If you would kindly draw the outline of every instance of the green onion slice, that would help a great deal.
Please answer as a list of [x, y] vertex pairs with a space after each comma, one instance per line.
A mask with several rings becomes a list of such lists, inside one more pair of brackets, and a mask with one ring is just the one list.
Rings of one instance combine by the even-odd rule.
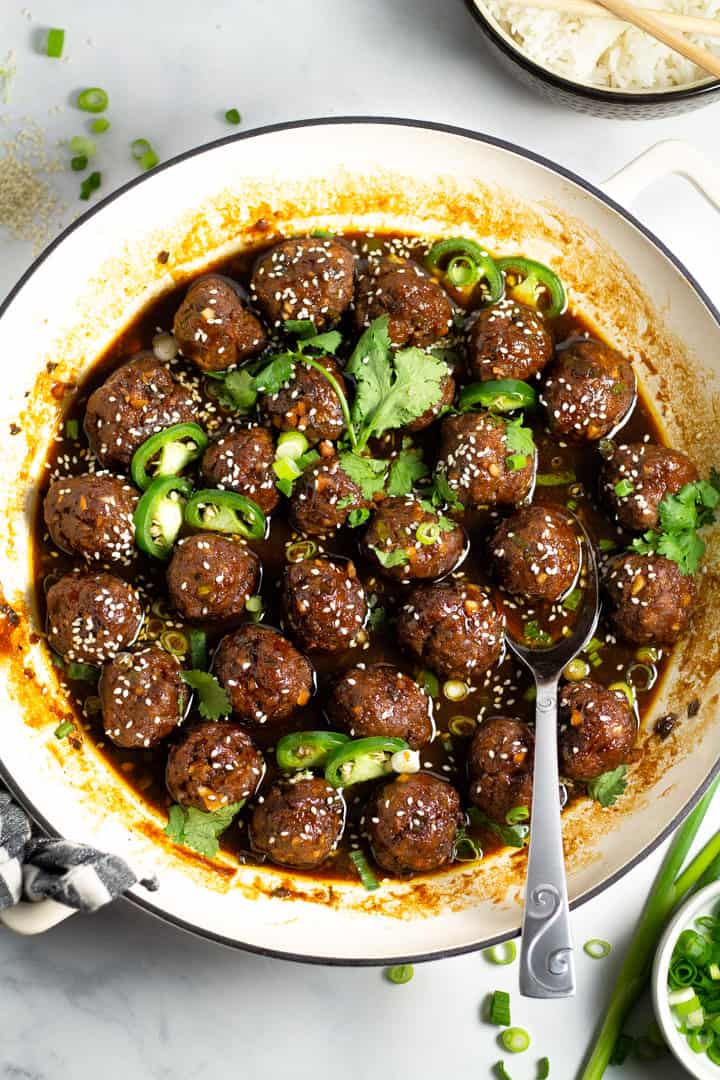
[[72, 153], [79, 156], [83, 156], [89, 159], [95, 155], [96, 151], [96, 143], [87, 136], [79, 135], [71, 138], [69, 146]]
[[410, 981], [414, 975], [414, 969], [412, 965], [398, 965], [386, 969], [386, 977], [392, 983], [398, 985], [404, 984]]
[[84, 200], [88, 200], [93, 192], [99, 189], [101, 182], [101, 173], [97, 171], [92, 173], [82, 182], [80, 192], [80, 198]]
[[494, 964], [503, 966], [511, 964], [516, 958], [517, 952], [515, 941], [510, 941], [498, 944], [484, 950], [483, 954], [488, 961]]
[[54, 733], [55, 738], [61, 740], [67, 737], [74, 729], [74, 723], [70, 721], [64, 721], [55, 728]]
[[441, 537], [441, 531], [439, 523], [435, 521], [421, 522], [418, 526], [415, 533], [416, 538], [422, 545], [427, 546], [436, 544]]
[[430, 697], [435, 698], [440, 694], [440, 684], [438, 678], [433, 672], [426, 669], [421, 669], [415, 677], [415, 680], [425, 691]]
[[513, 1080], [510, 1076], [505, 1067], [504, 1062], [499, 1061], [493, 1066], [496, 1077], [500, 1080]]
[[542, 1057], [537, 1064], [537, 1080], [547, 1080], [550, 1076], [550, 1063], [548, 1057]]
[[510, 996], [508, 992], [501, 990], [496, 990], [492, 995], [490, 1003], [489, 1018], [491, 1023], [496, 1025], [505, 1027], [511, 1025]]
[[297, 563], [304, 561], [313, 557], [318, 550], [317, 545], [313, 540], [304, 540], [287, 544], [285, 550], [285, 555], [288, 562]]
[[83, 90], [78, 96], [77, 101], [77, 105], [81, 110], [92, 113], [98, 113], [102, 112], [107, 108], [109, 101], [107, 92], [101, 88], [96, 87]]
[[80, 172], [85, 170], [88, 165], [88, 159], [84, 156], [75, 156], [70, 161], [72, 171]]
[[58, 28], [50, 28], [47, 35], [46, 54], [49, 58], [60, 58], [63, 52], [65, 35], [64, 29]]
[[282, 433], [278, 439], [275, 455], [277, 459], [289, 459], [293, 460], [301, 457], [309, 448], [308, 440], [302, 432], [295, 430]]
[[608, 956], [611, 951], [611, 947], [610, 943], [602, 939], [591, 939], [584, 943], [583, 949], [587, 955], [594, 959], [602, 959]]
[[505, 820], [508, 825], [516, 825], [528, 821], [530, 817], [530, 809], [526, 806], [520, 806], [522, 805], [514, 807], [507, 812]]
[[518, 1027], [509, 1027], [500, 1034], [500, 1040], [503, 1046], [508, 1052], [515, 1053], [520, 1053], [526, 1051], [530, 1045], [530, 1037], [528, 1033], [525, 1029]]
[[229, 108], [224, 115], [226, 120], [229, 124], [236, 125], [240, 125], [242, 118], [240, 112], [235, 108]]
[[91, 130], [97, 134], [101, 134], [110, 129], [110, 121], [104, 117], [100, 117], [91, 122]]
[[567, 470], [554, 473], [538, 473], [536, 477], [536, 484], [539, 486], [545, 486], [549, 487], [556, 486], [565, 486], [576, 482], [576, 475], [574, 471]]

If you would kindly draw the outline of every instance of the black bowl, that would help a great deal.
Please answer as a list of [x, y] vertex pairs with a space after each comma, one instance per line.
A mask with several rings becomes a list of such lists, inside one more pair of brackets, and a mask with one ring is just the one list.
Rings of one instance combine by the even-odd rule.
[[720, 80], [670, 90], [649, 92], [632, 92], [612, 91], [577, 83], [556, 74], [527, 57], [520, 49], [510, 44], [473, 0], [465, 0], [466, 6], [482, 30], [491, 50], [509, 72], [531, 89], [554, 101], [586, 114], [615, 119], [653, 119], [682, 114], [720, 100]]

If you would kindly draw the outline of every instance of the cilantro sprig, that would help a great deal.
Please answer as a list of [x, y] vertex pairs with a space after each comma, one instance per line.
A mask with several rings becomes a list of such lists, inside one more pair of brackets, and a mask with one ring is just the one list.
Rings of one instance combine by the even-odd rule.
[[665, 494], [658, 507], [658, 529], [647, 531], [632, 541], [629, 549], [640, 554], [659, 554], [676, 563], [684, 575], [695, 574], [705, 550], [705, 543], [698, 534], [699, 529], [715, 520], [717, 508], [720, 503], [720, 474], [713, 468], [709, 480], [698, 480], [686, 484], [675, 494]]
[[170, 807], [168, 813], [168, 823], [164, 831], [168, 837], [176, 843], [182, 844], [210, 858], [215, 856], [219, 848], [219, 836], [231, 825], [234, 818], [245, 804], [245, 800], [216, 809], [211, 812], [205, 812], [193, 807], [185, 807], [175, 804]]
[[230, 701], [226, 692], [215, 677], [210, 673], [199, 670], [190, 670], [181, 672], [182, 680], [198, 694], [200, 715], [206, 720], [217, 720], [229, 715], [232, 710]]
[[624, 763], [615, 769], [604, 773], [587, 783], [588, 796], [606, 808], [614, 805], [617, 800], [624, 792], [627, 786], [627, 767]]
[[473, 824], [493, 832], [502, 842], [505, 846], [521, 848], [527, 844], [530, 830], [528, 825], [519, 823], [512, 825], [496, 823], [476, 807], [471, 807], [468, 812]]

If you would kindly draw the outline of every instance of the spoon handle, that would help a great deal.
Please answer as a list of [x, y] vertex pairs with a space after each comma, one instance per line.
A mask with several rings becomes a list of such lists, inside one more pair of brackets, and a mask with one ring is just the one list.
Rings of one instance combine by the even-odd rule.
[[535, 757], [530, 841], [520, 960], [520, 991], [523, 996], [539, 998], [571, 997], [575, 991], [575, 982], [562, 837], [557, 740], [557, 677], [552, 679], [537, 679]]

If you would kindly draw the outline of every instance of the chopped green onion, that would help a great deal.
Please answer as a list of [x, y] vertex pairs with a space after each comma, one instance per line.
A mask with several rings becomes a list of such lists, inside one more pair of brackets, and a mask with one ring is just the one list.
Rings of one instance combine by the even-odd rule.
[[288, 481], [293, 482], [302, 474], [302, 470], [294, 458], [289, 457], [276, 458], [273, 464], [273, 471], [279, 481]]
[[171, 629], [163, 632], [160, 636], [160, 643], [165, 651], [176, 657], [186, 656], [189, 648], [189, 643], [187, 637], [180, 631]]
[[69, 680], [97, 683], [100, 673], [100, 669], [96, 666], [85, 663], [71, 661], [67, 663], [65, 670]]
[[608, 1064], [613, 1065], [622, 1065], [633, 1050], [635, 1045], [635, 1040], [631, 1037], [625, 1034], [621, 1034], [617, 1040], [609, 1058]]
[[54, 735], [57, 739], [62, 740], [74, 730], [74, 723], [70, 721], [65, 721], [58, 725], [54, 731]]
[[660, 659], [660, 650], [654, 647], [645, 646], [636, 650], [635, 657], [640, 663], [654, 664]]
[[537, 694], [537, 688], [535, 685], [531, 685], [523, 694], [523, 700], [530, 703], [536, 700]]
[[144, 171], [148, 171], [158, 165], [159, 159], [154, 150], [151, 149], [141, 156], [140, 163]]
[[282, 433], [278, 439], [275, 455], [277, 459], [296, 459], [300, 457], [308, 450], [309, 446], [308, 440], [302, 432], [295, 430]]
[[633, 482], [626, 478], [625, 478], [615, 484], [614, 489], [615, 494], [619, 497], [625, 497], [629, 495], [633, 492], [634, 488]]
[[88, 165], [88, 158], [84, 156], [76, 156], [71, 159], [71, 169], [77, 172], [84, 171]]
[[79, 421], [75, 418], [69, 418], [65, 424], [65, 434], [66, 438], [73, 440], [77, 439], [79, 436]]
[[470, 738], [474, 733], [477, 725], [475, 720], [471, 717], [461, 715], [457, 715], [450, 718], [448, 722], [448, 730], [454, 735], [461, 738]]
[[547, 1080], [550, 1076], [550, 1063], [548, 1057], [542, 1057], [537, 1064], [537, 1080]]
[[349, 857], [357, 870], [361, 881], [367, 891], [373, 891], [379, 888], [379, 883], [371, 869], [365, 856], [361, 851], [356, 849], [350, 852]]
[[133, 158], [140, 164], [145, 171], [151, 170], [157, 164], [159, 160], [150, 143], [145, 138], [137, 138], [131, 144], [131, 150]]
[[47, 35], [46, 53], [49, 58], [60, 58], [63, 52], [65, 35], [64, 29], [56, 28], [50, 28]]
[[516, 454], [508, 455], [505, 459], [505, 464], [507, 469], [512, 472], [521, 470], [527, 465], [528, 459], [526, 455]]
[[642, 663], [632, 662], [626, 670], [626, 676], [628, 684], [635, 690], [646, 691], [652, 688], [657, 678], [657, 671], [654, 666]]
[[245, 603], [245, 608], [250, 612], [258, 612], [262, 610], [263, 606], [263, 602], [261, 596], [257, 595], [248, 597]]
[[101, 173], [96, 171], [92, 173], [82, 182], [80, 192], [80, 198], [84, 200], [88, 200], [93, 192], [99, 189], [101, 182]]
[[225, 113], [225, 119], [229, 124], [238, 125], [242, 122], [242, 117], [239, 111], [235, 108], [230, 108]]
[[422, 544], [426, 546], [436, 544], [441, 536], [441, 529], [439, 523], [434, 520], [429, 522], [421, 522], [418, 526], [415, 533], [416, 539]]
[[712, 1063], [716, 1065], [720, 1065], [720, 1042], [716, 1041], [707, 1051], [707, 1056]]
[[510, 1027], [503, 1031], [499, 1037], [503, 1046], [508, 1052], [515, 1053], [520, 1053], [526, 1051], [530, 1045], [530, 1037], [528, 1033], [525, 1029], [518, 1027]]
[[510, 1076], [505, 1067], [504, 1062], [498, 1061], [493, 1068], [495, 1073], [498, 1080], [513, 1080]]
[[508, 965], [516, 959], [517, 951], [515, 941], [509, 941], [507, 942], [498, 944], [484, 950], [483, 954], [488, 961], [494, 964], [503, 966]]
[[93, 140], [86, 136], [81, 135], [72, 137], [69, 143], [69, 147], [73, 154], [90, 158], [94, 156], [96, 152], [96, 145]]
[[430, 697], [435, 698], [439, 695], [440, 689], [439, 681], [433, 672], [423, 669], [418, 672], [415, 680], [426, 692]]
[[563, 471], [555, 473], [538, 473], [536, 477], [536, 486], [564, 486], [576, 482], [576, 475], [574, 471]]
[[457, 832], [453, 846], [453, 850], [452, 857], [454, 861], [465, 862], [472, 862], [482, 858], [483, 851], [473, 838], [469, 835], [465, 829], [461, 828]]
[[604, 552], [609, 552], [615, 550], [617, 546], [616, 542], [610, 539], [604, 538], [600, 538], [598, 545], [600, 550]]
[[192, 629], [189, 634], [190, 659], [190, 663], [192, 670], [207, 670], [208, 662], [207, 636], [206, 632], [198, 629]]
[[97, 134], [102, 134], [110, 128], [110, 121], [104, 117], [100, 117], [91, 122], [91, 130]]
[[529, 820], [530, 816], [530, 809], [526, 806], [515, 806], [508, 811], [505, 818], [507, 824], [512, 826]]
[[492, 995], [490, 1003], [489, 1018], [491, 1023], [503, 1027], [510, 1025], [511, 1021], [510, 1000], [510, 996], [508, 992], [501, 990], [496, 990]]
[[465, 682], [457, 679], [451, 679], [444, 683], [442, 688], [444, 696], [449, 700], [454, 702], [463, 700], [468, 696], [469, 688]]
[[720, 980], [720, 965], [717, 963], [711, 963], [708, 968], [708, 972], [711, 980], [716, 981]]
[[609, 690], [623, 693], [627, 699], [631, 709], [634, 708], [635, 702], [635, 695], [632, 687], [625, 682], [619, 681], [611, 683], [608, 687]]
[[583, 598], [583, 590], [579, 588], [575, 588], [566, 596], [562, 604], [563, 608], [571, 612], [576, 612]]
[[104, 111], [107, 107], [109, 100], [107, 92], [101, 88], [88, 88], [79, 94], [77, 100], [77, 106], [84, 111], [94, 113], [99, 113]]
[[412, 980], [414, 973], [414, 969], [412, 965], [398, 965], [386, 969], [385, 973], [388, 980], [392, 983], [398, 985], [404, 984]]
[[564, 677], [570, 681], [579, 681], [588, 677], [590, 673], [590, 664], [580, 658], [576, 658], [567, 664], [563, 672]]
[[602, 939], [590, 939], [584, 944], [583, 949], [587, 955], [594, 959], [602, 959], [608, 956], [611, 951], [611, 947], [610, 943]]
[[286, 545], [285, 554], [287, 561], [293, 563], [298, 563], [313, 557], [317, 551], [317, 544], [313, 541], [307, 540], [290, 543]]

